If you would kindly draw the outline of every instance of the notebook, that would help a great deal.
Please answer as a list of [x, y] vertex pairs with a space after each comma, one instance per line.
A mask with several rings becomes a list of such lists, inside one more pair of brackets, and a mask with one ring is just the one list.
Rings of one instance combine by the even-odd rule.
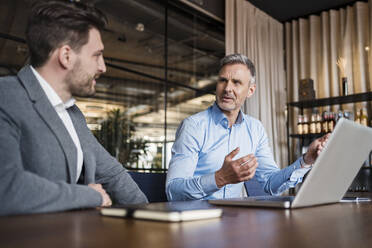
[[338, 122], [325, 147], [319, 156], [304, 182], [295, 197], [277, 196], [271, 196], [253, 197], [209, 200], [209, 203], [217, 205], [259, 206], [266, 207], [293, 208], [307, 207], [317, 205], [335, 203], [340, 201], [351, 184], [369, 153], [372, 149], [372, 129], [342, 118]]
[[118, 206], [107, 208], [101, 208], [101, 214], [107, 216], [120, 217], [140, 219], [171, 222], [176, 222], [197, 220], [214, 218], [218, 218], [222, 216], [222, 209], [214, 207], [209, 204], [205, 201], [185, 201], [181, 202], [174, 202], [154, 203], [139, 205], [128, 205]]

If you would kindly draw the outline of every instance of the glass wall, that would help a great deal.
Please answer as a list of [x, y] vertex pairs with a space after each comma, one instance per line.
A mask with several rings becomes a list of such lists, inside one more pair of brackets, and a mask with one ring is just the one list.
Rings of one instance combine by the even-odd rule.
[[[166, 171], [171, 155], [171, 150], [177, 128], [181, 121], [191, 115], [206, 109], [213, 104], [215, 98], [214, 94], [219, 60], [224, 56], [225, 47], [224, 40], [224, 24], [185, 6], [178, 1], [125, 0], [107, 0], [103, 1], [83, 1], [89, 4], [93, 4], [107, 15], [109, 22], [107, 28], [101, 33], [105, 47], [104, 56], [108, 71], [97, 80], [95, 96], [88, 98], [77, 98], [77, 104], [85, 115], [88, 125], [102, 145], [128, 169], [139, 170]], [[3, 11], [18, 13], [13, 16], [4, 16], [11, 25], [0, 25], [0, 73], [4, 75], [13, 74], [27, 62], [27, 49], [24, 43], [24, 32], [25, 22], [23, 17], [27, 15], [28, 0], [15, 0], [1, 6]]]

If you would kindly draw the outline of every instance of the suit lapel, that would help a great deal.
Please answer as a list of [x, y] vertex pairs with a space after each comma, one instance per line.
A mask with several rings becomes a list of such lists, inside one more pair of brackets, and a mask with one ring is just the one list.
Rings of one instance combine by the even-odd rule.
[[34, 105], [35, 110], [37, 111], [41, 118], [47, 125], [54, 134], [59, 142], [64, 153], [66, 158], [68, 168], [69, 176], [69, 183], [75, 183], [76, 179], [77, 151], [75, 145], [62, 121], [48, 99], [30, 68], [29, 66], [25, 66], [18, 74], [18, 76], [29, 96]]
[[89, 130], [87, 129], [85, 119], [76, 105], [74, 105], [68, 109], [68, 112], [72, 121], [79, 139], [83, 153], [84, 173], [84, 183], [87, 184], [91, 183], [95, 183], [95, 164], [93, 160], [92, 162], [93, 157], [91, 156], [92, 152], [92, 150], [89, 145], [91, 142], [89, 141], [89, 137], [91, 134]]

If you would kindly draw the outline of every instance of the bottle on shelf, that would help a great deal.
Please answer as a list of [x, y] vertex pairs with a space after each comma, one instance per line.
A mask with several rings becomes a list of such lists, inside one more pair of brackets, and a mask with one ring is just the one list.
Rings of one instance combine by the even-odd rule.
[[348, 86], [347, 77], [342, 77], [342, 88], [343, 96], [349, 95], [348, 94]]
[[333, 132], [335, 125], [335, 114], [332, 112], [330, 112], [328, 120], [328, 132]]
[[354, 121], [359, 124], [361, 123], [361, 115], [360, 114], [361, 110], [359, 108], [356, 113], [355, 120]]
[[313, 134], [317, 133], [316, 132], [316, 113], [312, 113], [311, 115], [310, 126], [309, 124], [310, 129], [310, 133]]
[[327, 133], [328, 131], [328, 125], [329, 113], [326, 111], [325, 110], [322, 114], [323, 118], [322, 116], [322, 132]]
[[305, 115], [303, 117], [303, 124], [302, 126], [303, 130], [303, 134], [309, 134], [309, 126], [308, 117], [309, 116]]
[[365, 126], [368, 126], [368, 121], [367, 110], [366, 108], [362, 108], [360, 120], [360, 123]]
[[304, 119], [303, 115], [298, 115], [297, 122], [297, 133], [299, 134], [303, 134], [303, 117]]
[[322, 119], [320, 113], [319, 115], [319, 111], [316, 115], [316, 133], [321, 133], [322, 131]]

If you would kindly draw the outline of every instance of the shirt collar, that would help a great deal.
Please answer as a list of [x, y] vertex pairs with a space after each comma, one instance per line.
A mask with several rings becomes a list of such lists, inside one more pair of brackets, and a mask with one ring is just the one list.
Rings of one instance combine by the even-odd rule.
[[[224, 126], [228, 127], [228, 122], [227, 118], [224, 113], [223, 113], [219, 107], [216, 102], [215, 102], [212, 107], [212, 113], [213, 119], [215, 122], [217, 124], [224, 120]], [[244, 120], [244, 115], [242, 111], [240, 110], [235, 124], [241, 124]]]
[[70, 98], [69, 100], [64, 103], [63, 102], [62, 100], [55, 91], [45, 79], [31, 66], [30, 67], [35, 76], [39, 82], [42, 88], [50, 102], [54, 108], [61, 107], [67, 109], [73, 106], [74, 105], [76, 100], [74, 98]]

